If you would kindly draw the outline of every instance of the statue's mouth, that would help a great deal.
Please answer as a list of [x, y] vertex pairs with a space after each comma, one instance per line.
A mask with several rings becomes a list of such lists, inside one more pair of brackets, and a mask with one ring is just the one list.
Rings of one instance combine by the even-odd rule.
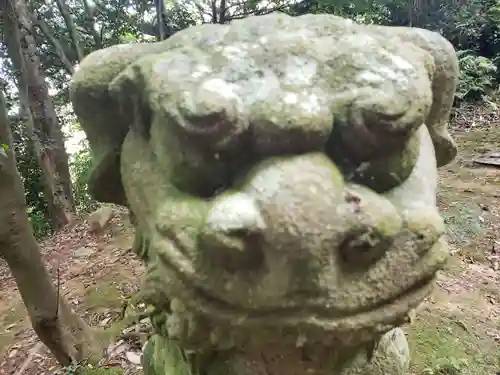
[[[211, 321], [228, 326], [250, 327], [301, 327], [305, 329], [319, 329], [339, 333], [346, 331], [361, 330], [368, 330], [372, 332], [383, 332], [408, 320], [408, 315], [410, 311], [418, 307], [431, 292], [434, 285], [437, 270], [441, 268], [440, 262], [423, 274], [419, 274], [419, 279], [390, 298], [382, 299], [369, 305], [353, 309], [342, 309], [335, 308], [335, 300], [330, 299], [316, 295], [310, 298], [304, 298], [304, 293], [290, 294], [275, 302], [274, 307], [263, 306], [245, 307], [227, 301], [220, 297], [220, 293], [213, 292], [202, 279], [190, 260], [178, 249], [169, 242], [160, 241], [157, 253], [163, 271], [161, 277], [155, 278], [155, 283], [160, 282], [166, 286], [165, 295], [171, 298], [179, 298], [189, 311], [206, 317]], [[169, 276], [168, 280], [164, 277], [167, 272]]]

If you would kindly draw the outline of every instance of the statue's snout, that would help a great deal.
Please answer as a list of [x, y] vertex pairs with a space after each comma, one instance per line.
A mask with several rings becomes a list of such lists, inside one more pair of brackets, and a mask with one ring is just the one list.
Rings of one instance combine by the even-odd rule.
[[205, 250], [203, 256], [208, 258], [211, 263], [224, 268], [229, 271], [235, 271], [239, 269], [253, 269], [261, 265], [263, 261], [262, 241], [266, 228], [266, 224], [255, 199], [245, 193], [239, 192], [221, 196], [215, 202], [209, 211], [201, 238], [202, 243]]
[[319, 153], [267, 160], [255, 168], [247, 178], [247, 182], [239, 192], [221, 196], [214, 203], [208, 215], [202, 237], [208, 257], [216, 264], [232, 271], [266, 266], [267, 270], [290, 268], [290, 277], [294, 278], [298, 262], [305, 266], [323, 267], [328, 274], [335, 273], [338, 268], [365, 267], [379, 259], [390, 245], [393, 238], [401, 229], [401, 219], [396, 209], [388, 200], [365, 188], [344, 182], [343, 176], [327, 156]]

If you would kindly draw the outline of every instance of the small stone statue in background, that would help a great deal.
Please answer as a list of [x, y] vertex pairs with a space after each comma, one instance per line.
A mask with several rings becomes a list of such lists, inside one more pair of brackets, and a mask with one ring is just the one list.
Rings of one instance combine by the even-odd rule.
[[126, 206], [132, 211], [137, 232], [135, 250], [148, 265], [143, 289], [155, 310], [151, 318], [156, 331], [145, 348], [143, 362], [146, 375], [402, 375], [408, 370], [410, 357], [405, 336], [400, 327], [431, 292], [436, 274], [449, 256], [443, 237], [443, 223], [436, 208], [437, 168], [452, 161], [457, 150], [446, 129], [459, 72], [453, 46], [438, 34], [421, 29], [360, 25], [332, 15], [307, 15], [295, 18], [279, 13], [236, 21], [229, 25], [200, 25], [185, 30], [160, 43], [118, 45], [95, 52], [85, 59], [73, 77], [71, 92], [74, 110], [89, 139], [94, 156], [94, 168], [88, 185], [95, 199]]

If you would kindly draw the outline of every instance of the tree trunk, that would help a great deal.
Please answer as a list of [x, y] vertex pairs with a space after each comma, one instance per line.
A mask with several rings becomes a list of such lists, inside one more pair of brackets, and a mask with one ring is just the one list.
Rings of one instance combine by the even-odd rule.
[[2, 5], [4, 37], [9, 55], [19, 76], [19, 90], [21, 99], [28, 107], [30, 112], [27, 121], [28, 132], [33, 139], [38, 162], [44, 176], [44, 191], [53, 228], [57, 230], [63, 227], [72, 220], [74, 210], [72, 190], [68, 159], [64, 144], [64, 139], [51, 97], [48, 92], [48, 88], [44, 78], [40, 71], [41, 64], [37, 54], [35, 42], [31, 33], [33, 29], [30, 13], [24, 0], [1, 0]]
[[82, 61], [84, 56], [83, 52], [81, 48], [77, 30], [71, 14], [70, 8], [64, 0], [56, 0], [56, 3], [61, 14], [65, 22], [69, 35], [71, 36], [72, 44], [76, 54], [76, 58], [78, 62]]
[[50, 350], [61, 365], [65, 366], [75, 361], [80, 361], [90, 358], [93, 362], [99, 359], [101, 352], [87, 324], [77, 315], [72, 311], [59, 294], [59, 290], [55, 288], [41, 258], [39, 247], [34, 237], [25, 208], [25, 201], [21, 178], [16, 167], [16, 163], [8, 121], [4, 93], [0, 90], [0, 257], [5, 259], [14, 277], [31, 321], [32, 326], [39, 338]]
[[226, 0], [221, 0], [220, 6], [219, 9], [219, 17], [218, 22], [219, 24], [223, 24], [226, 23], [226, 12], [227, 14]]
[[[44, 19], [36, 12], [32, 12], [31, 16], [33, 25], [36, 25], [42, 33], [50, 43], [65, 69], [68, 74], [72, 75], [74, 72], [74, 67], [72, 63], [68, 57], [67, 57], [63, 47], [59, 41], [52, 34], [48, 25]], [[80, 58], [76, 61], [80, 62]]]
[[101, 35], [96, 31], [95, 26], [94, 12], [93, 7], [89, 4], [88, 0], [83, 0], [83, 4], [85, 11], [85, 23], [87, 31], [91, 34], [94, 40], [94, 46], [95, 50], [103, 48], [103, 41]]

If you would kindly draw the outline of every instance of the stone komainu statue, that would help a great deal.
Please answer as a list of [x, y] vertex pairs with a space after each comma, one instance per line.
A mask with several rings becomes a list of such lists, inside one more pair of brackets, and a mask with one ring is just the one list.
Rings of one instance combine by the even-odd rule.
[[144, 291], [155, 310], [151, 318], [156, 331], [144, 349], [143, 364], [147, 375], [401, 375], [409, 368], [408, 344], [400, 327], [431, 291], [436, 273], [449, 255], [442, 237], [443, 224], [436, 207], [437, 168], [452, 161], [457, 150], [446, 129], [459, 71], [453, 47], [440, 35], [422, 29], [360, 25], [331, 15], [290, 16], [274, 14], [236, 21], [229, 25], [200, 25], [183, 31], [160, 43], [116, 45], [90, 54], [73, 77], [71, 92], [75, 112], [88, 137], [95, 161], [89, 184], [91, 194], [98, 200], [128, 206], [134, 216], [137, 233], [135, 249], [147, 264]]

